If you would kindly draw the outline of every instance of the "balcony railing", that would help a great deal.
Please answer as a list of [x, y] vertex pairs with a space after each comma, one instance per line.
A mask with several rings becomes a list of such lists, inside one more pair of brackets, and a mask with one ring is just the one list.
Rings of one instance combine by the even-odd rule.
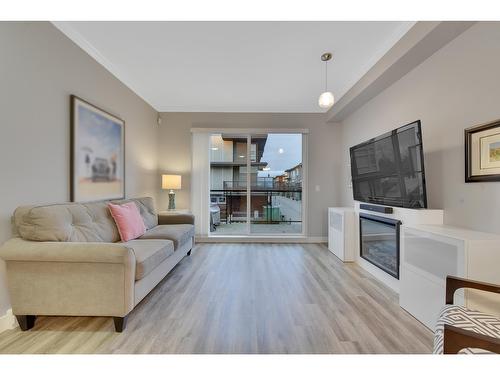
[[[257, 178], [253, 178], [250, 183], [250, 191], [251, 195], [250, 204], [250, 222], [253, 224], [294, 224], [301, 223], [302, 219], [302, 181], [280, 181], [274, 178], [262, 177]], [[231, 180], [227, 181], [223, 181], [223, 189], [211, 189], [211, 200], [212, 204], [211, 208], [218, 219], [214, 219], [213, 223], [220, 221], [227, 224], [234, 223], [242, 223], [247, 222], [247, 180]]]
[[[271, 192], [302, 192], [302, 181], [278, 181], [272, 178], [263, 177], [259, 177], [259, 178], [251, 180], [250, 185], [250, 191]], [[246, 191], [247, 187], [247, 180], [230, 180], [228, 181], [223, 181], [223, 187], [222, 191]], [[218, 191], [213, 189], [212, 189], [212, 191]]]

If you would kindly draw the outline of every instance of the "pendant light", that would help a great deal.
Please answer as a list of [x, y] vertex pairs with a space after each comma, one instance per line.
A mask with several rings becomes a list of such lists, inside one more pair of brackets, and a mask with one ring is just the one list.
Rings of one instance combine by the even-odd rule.
[[332, 107], [334, 103], [334, 97], [332, 92], [328, 91], [328, 61], [331, 60], [332, 56], [331, 52], [327, 52], [321, 55], [321, 60], [326, 63], [325, 64], [325, 92], [322, 93], [319, 98], [318, 103], [321, 108], [328, 109]]

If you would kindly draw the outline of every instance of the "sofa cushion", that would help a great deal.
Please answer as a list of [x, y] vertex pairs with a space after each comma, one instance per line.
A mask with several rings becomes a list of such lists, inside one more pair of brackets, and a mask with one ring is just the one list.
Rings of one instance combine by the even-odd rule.
[[147, 229], [150, 229], [158, 225], [158, 217], [154, 203], [153, 198], [149, 197], [144, 197], [140, 198], [126, 199], [118, 200], [114, 200], [110, 202], [112, 203], [121, 205], [125, 203], [132, 202], [136, 203], [139, 209], [139, 211], [144, 221], [144, 223]]
[[[500, 318], [484, 313], [468, 309], [462, 306], [454, 305], [446, 305], [442, 310], [437, 321], [434, 340], [434, 345], [433, 354], [443, 354], [444, 325], [446, 324], [481, 334], [497, 338], [500, 338]], [[469, 354], [491, 354], [491, 352], [477, 348], [468, 348], [460, 350], [460, 353]]]
[[120, 239], [118, 231], [114, 221], [110, 213], [106, 201], [87, 203], [67, 203], [33, 206], [26, 206], [17, 208], [14, 213], [14, 224], [17, 232], [24, 240], [41, 241], [84, 242], [115, 242]]
[[146, 276], [168, 257], [173, 254], [174, 250], [173, 242], [169, 240], [132, 240], [124, 243], [124, 244], [134, 252], [136, 260], [136, 265], [135, 280], [140, 280]]
[[[14, 233], [26, 240], [41, 241], [86, 242], [116, 242], [120, 240], [118, 230], [107, 206], [108, 201], [100, 201], [85, 203], [66, 203], [25, 206], [16, 209], [13, 217]], [[155, 211], [153, 199], [146, 197], [111, 202], [119, 204], [134, 201], [138, 207], [147, 229], [156, 226], [158, 219]]]
[[122, 241], [128, 241], [140, 237], [145, 233], [146, 229], [143, 219], [136, 204], [133, 201], [120, 205], [108, 203], [108, 206], [117, 226]]
[[167, 239], [173, 241], [176, 250], [183, 245], [191, 239], [195, 234], [194, 230], [194, 226], [190, 224], [172, 224], [170, 225], [159, 225], [147, 231], [144, 235], [139, 238], [144, 239]]

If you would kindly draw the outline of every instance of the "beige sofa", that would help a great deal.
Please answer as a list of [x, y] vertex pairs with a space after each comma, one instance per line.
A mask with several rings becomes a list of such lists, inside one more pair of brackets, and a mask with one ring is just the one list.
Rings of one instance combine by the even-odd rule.
[[13, 311], [23, 331], [33, 327], [37, 315], [76, 316], [109, 316], [114, 318], [116, 332], [121, 332], [125, 327], [127, 315], [167, 274], [184, 256], [189, 255], [194, 244], [194, 219], [192, 215], [157, 215], [153, 200], [147, 197], [113, 202], [120, 203], [131, 201], [136, 202], [148, 230], [141, 238], [124, 243], [120, 242], [119, 234], [106, 202], [78, 203], [67, 203], [37, 206], [20, 207], [14, 212], [13, 220], [15, 237], [5, 243], [0, 249], [0, 257], [6, 262], [8, 287]]

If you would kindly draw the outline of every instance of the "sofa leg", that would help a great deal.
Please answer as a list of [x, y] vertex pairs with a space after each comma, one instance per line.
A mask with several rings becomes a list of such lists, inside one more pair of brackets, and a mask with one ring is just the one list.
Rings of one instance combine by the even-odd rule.
[[115, 329], [116, 332], [121, 332], [126, 328], [126, 324], [128, 316], [123, 316], [125, 317], [113, 317], [114, 321]]
[[187, 256], [190, 256], [191, 254], [192, 249], [187, 252]]
[[16, 318], [20, 327], [22, 331], [26, 331], [29, 330], [34, 327], [36, 316], [34, 315], [16, 315]]

